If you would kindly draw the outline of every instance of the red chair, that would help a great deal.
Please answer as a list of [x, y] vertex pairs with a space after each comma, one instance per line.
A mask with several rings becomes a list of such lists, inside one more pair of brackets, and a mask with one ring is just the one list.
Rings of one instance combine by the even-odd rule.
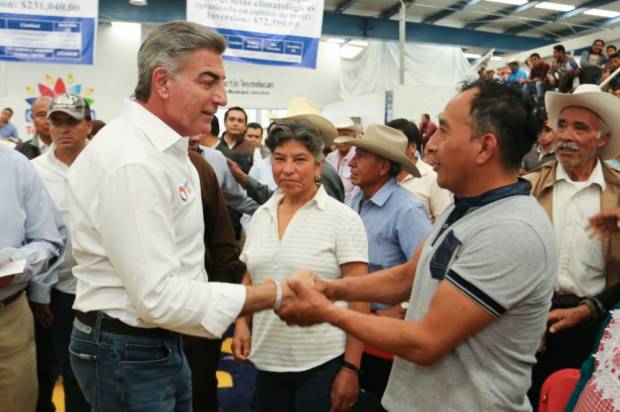
[[547, 378], [542, 386], [539, 403], [538, 412], [564, 412], [566, 406], [577, 383], [580, 378], [580, 373], [579, 369], [562, 369], [554, 373]]

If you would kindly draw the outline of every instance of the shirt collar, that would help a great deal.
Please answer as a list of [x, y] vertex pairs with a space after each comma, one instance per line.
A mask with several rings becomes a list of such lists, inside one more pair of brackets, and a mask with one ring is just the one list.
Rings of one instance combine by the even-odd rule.
[[[315, 195], [304, 207], [311, 205], [316, 205], [317, 209], [324, 210], [329, 196], [322, 185], [320, 185]], [[284, 196], [284, 193], [279, 189], [277, 189], [272, 196], [266, 203], [267, 208], [274, 217], [277, 216], [277, 208], [280, 202]]]
[[398, 187], [398, 184], [394, 178], [390, 178], [369, 200], [377, 206], [381, 207], [385, 204], [392, 194]]
[[505, 198], [517, 195], [529, 195], [531, 190], [531, 183], [525, 179], [519, 178], [518, 182], [505, 186], [488, 191], [479, 196], [474, 197], [458, 198], [455, 195], [455, 207], [480, 207]]
[[126, 100], [123, 116], [125, 117], [143, 131], [147, 138], [158, 150], [163, 151], [176, 144], [180, 144], [184, 143], [185, 149], [187, 152], [188, 141], [168, 126], [165, 122], [134, 100]]
[[[600, 159], [597, 158], [597, 161], [595, 166], [587, 181], [589, 186], [594, 184], [599, 185], [603, 192], [606, 188], [606, 184], [601, 163]], [[574, 183], [570, 178], [562, 164], [558, 162], [556, 170], [556, 181], [559, 181], [563, 180], [569, 183]]]

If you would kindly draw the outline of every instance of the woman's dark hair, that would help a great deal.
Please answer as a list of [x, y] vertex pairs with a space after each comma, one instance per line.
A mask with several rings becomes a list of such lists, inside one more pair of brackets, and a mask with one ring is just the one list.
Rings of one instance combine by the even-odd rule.
[[517, 169], [524, 155], [530, 150], [543, 126], [544, 120], [532, 99], [523, 95], [522, 90], [491, 80], [477, 80], [463, 85], [461, 92], [477, 89], [470, 106], [470, 114], [472, 121], [472, 138], [476, 138], [485, 133], [493, 133], [497, 139], [501, 158], [504, 165], [507, 169]]
[[289, 141], [293, 140], [299, 142], [305, 146], [308, 151], [312, 154], [316, 162], [320, 162], [324, 158], [323, 151], [323, 141], [320, 132], [307, 122], [301, 121], [284, 121], [278, 123], [276, 127], [270, 132], [264, 143], [272, 154], [277, 147]]

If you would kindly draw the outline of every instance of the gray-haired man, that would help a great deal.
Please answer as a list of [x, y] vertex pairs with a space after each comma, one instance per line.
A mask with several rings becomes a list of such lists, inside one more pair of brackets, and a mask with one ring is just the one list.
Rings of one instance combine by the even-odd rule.
[[225, 46], [223, 38], [205, 27], [190, 22], [171, 22], [155, 28], [142, 45], [138, 54], [139, 78], [134, 100], [125, 102], [122, 116], [109, 123], [82, 153], [69, 171], [67, 197], [72, 224], [73, 251], [77, 264], [73, 272], [77, 279], [76, 316], [70, 347], [72, 368], [93, 411], [191, 411], [190, 371], [182, 348], [180, 334], [210, 337], [220, 337], [238, 315], [278, 306], [283, 296], [288, 296], [291, 291], [277, 283], [253, 287], [213, 282], [208, 284], [204, 263], [204, 233], [199, 177], [187, 155], [188, 143], [184, 137], [209, 131], [212, 118], [220, 105], [226, 105], [222, 56]]

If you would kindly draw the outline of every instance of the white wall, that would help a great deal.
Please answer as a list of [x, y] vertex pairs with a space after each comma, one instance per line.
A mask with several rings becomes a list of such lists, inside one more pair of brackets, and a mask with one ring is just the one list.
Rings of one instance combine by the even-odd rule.
[[[98, 119], [108, 121], [120, 115], [123, 100], [132, 94], [137, 81], [137, 65], [136, 56], [144, 33], [140, 24], [132, 23], [114, 23], [98, 25], [94, 66], [71, 65], [57, 65], [30, 63], [0, 63], [0, 108], [10, 106], [16, 111], [11, 121], [17, 126], [20, 137], [25, 138], [32, 130], [31, 124], [26, 121], [26, 112], [31, 108], [26, 98], [39, 96], [38, 84], [43, 84], [53, 89], [57, 79], [61, 78], [68, 87], [72, 77], [74, 85], [82, 84], [82, 95], [91, 97], [94, 101], [93, 108]], [[225, 61], [229, 105], [236, 105], [251, 109], [284, 109], [292, 97], [303, 96], [313, 101], [319, 106], [338, 99], [340, 67], [340, 61], [338, 45], [320, 41], [316, 70], [254, 65]]]
[[140, 25], [131, 23], [100, 24], [97, 33], [95, 65], [91, 66], [75, 65], [57, 65], [30, 63], [4, 63], [5, 70], [3, 74], [6, 85], [6, 94], [0, 97], [0, 107], [13, 107], [15, 112], [11, 121], [15, 124], [22, 138], [26, 137], [30, 125], [26, 120], [26, 111], [31, 108], [25, 98], [39, 96], [38, 84], [43, 84], [53, 89], [55, 82], [60, 77], [68, 87], [72, 77], [74, 85], [82, 84], [82, 95], [91, 97], [94, 101], [93, 108], [96, 113], [96, 117], [105, 121], [110, 120], [118, 115], [123, 99], [132, 93], [137, 80], [136, 52], [140, 44]]
[[393, 118], [405, 118], [419, 124], [420, 116], [425, 113], [429, 114], [435, 123], [438, 116], [443, 110], [448, 101], [457, 94], [457, 86], [400, 86], [394, 90], [393, 105]]
[[380, 123], [384, 123], [385, 101], [385, 92], [377, 92], [359, 96], [342, 101], [336, 101], [323, 105], [321, 108], [323, 115], [334, 122], [344, 117], [359, 117], [365, 129], [369, 124]]

